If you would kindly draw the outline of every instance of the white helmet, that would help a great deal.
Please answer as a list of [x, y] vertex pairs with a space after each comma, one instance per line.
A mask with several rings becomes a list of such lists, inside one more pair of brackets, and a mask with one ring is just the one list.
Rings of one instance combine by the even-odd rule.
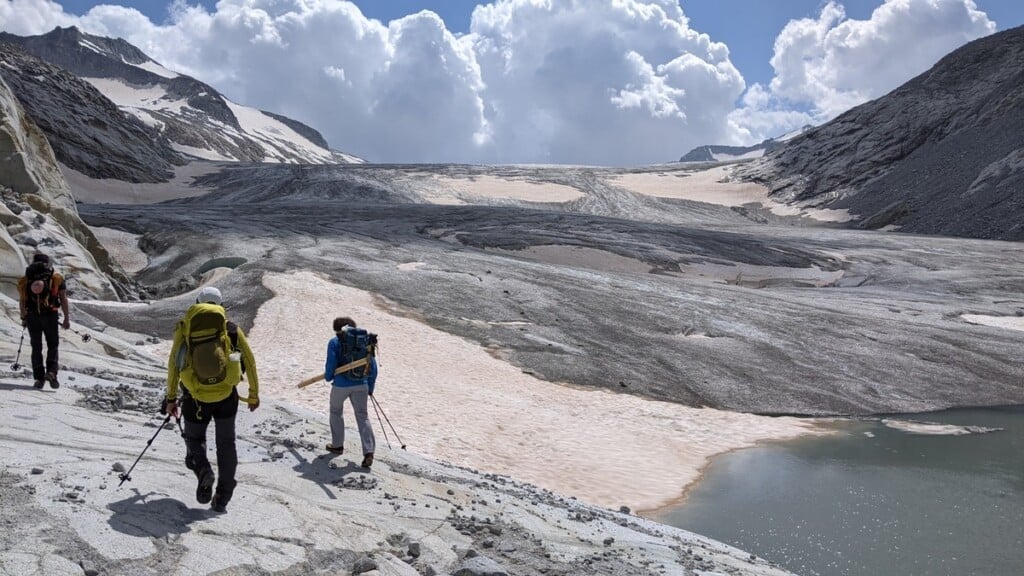
[[197, 297], [197, 303], [210, 303], [218, 305], [222, 305], [222, 296], [220, 291], [216, 287], [210, 286], [206, 286], [201, 289]]

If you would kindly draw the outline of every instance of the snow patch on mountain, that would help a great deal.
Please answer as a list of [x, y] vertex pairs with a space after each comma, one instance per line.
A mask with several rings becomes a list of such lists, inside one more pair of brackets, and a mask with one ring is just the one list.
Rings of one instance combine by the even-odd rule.
[[[86, 34], [75, 28], [57, 28], [48, 34], [24, 37], [0, 32], [0, 42], [7, 42], [91, 85], [115, 106], [97, 102], [88, 107], [115, 108], [155, 132], [161, 148], [174, 157], [172, 150], [197, 158], [224, 161], [318, 164], [361, 163], [361, 158], [333, 150], [318, 131], [294, 119], [229, 101], [214, 88], [194, 78], [169, 70], [124, 40]], [[55, 90], [53, 78], [43, 75], [23, 75], [17, 90], [21, 99], [31, 101], [41, 94]], [[72, 143], [57, 150], [61, 162], [80, 170], [88, 168], [74, 159], [88, 154], [80, 148], [90, 146], [90, 139], [75, 138]], [[154, 175], [130, 174], [132, 182], [167, 178], [170, 172], [165, 169]], [[46, 132], [60, 121], [40, 121], [41, 126]], [[95, 177], [118, 176], [106, 170], [91, 175]], [[53, 139], [67, 136], [63, 134], [52, 134]], [[32, 109], [33, 115], [39, 115], [39, 109]], [[170, 158], [175, 163], [181, 159]]]
[[715, 161], [722, 162], [735, 161], [751, 159], [762, 157], [764, 154], [764, 148], [759, 148], [738, 154], [720, 153], [712, 152], [711, 156]]

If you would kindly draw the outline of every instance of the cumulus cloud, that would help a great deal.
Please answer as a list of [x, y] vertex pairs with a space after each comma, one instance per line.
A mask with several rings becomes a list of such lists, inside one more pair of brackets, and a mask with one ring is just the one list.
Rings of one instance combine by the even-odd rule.
[[111, 5], [98, 6], [81, 16], [69, 15], [52, 0], [8, 0], [0, 3], [0, 29], [22, 35], [46, 33], [55, 26], [76, 25], [90, 33], [124, 38], [164, 65], [207, 82], [237, 102], [293, 117], [320, 130], [334, 148], [382, 162], [546, 162], [629, 165], [672, 160], [694, 146], [711, 143], [748, 143], [830, 117], [855, 104], [880, 95], [927, 68], [947, 52], [969, 40], [993, 32], [994, 24], [969, 0], [887, 0], [867, 21], [848, 20], [839, 2], [825, 4], [818, 17], [792, 21], [778, 36], [772, 61], [776, 73], [770, 84], [747, 87], [726, 46], [691, 28], [678, 0], [498, 0], [475, 8], [468, 34], [453, 35], [438, 16], [427, 10], [386, 24], [366, 18], [353, 3], [342, 0], [221, 0], [212, 12], [183, 0], [171, 2], [168, 22], [157, 25], [134, 9]]
[[385, 24], [365, 18], [353, 3], [337, 0], [221, 0], [213, 13], [180, 0], [174, 4], [168, 24], [155, 25], [134, 9], [100, 5], [79, 18], [66, 14], [50, 0], [15, 0], [5, 5], [4, 29], [19, 34], [42, 34], [57, 25], [77, 25], [91, 33], [123, 37], [169, 68], [197, 77], [239, 102], [295, 117], [321, 130], [333, 147], [379, 161], [547, 162], [631, 164], [674, 159], [685, 148], [726, 138], [726, 118], [745, 86], [724, 45], [691, 29], [677, 0], [595, 0], [585, 3], [568, 0], [502, 0], [476, 8], [469, 33], [455, 37], [435, 14], [426, 11]]
[[539, 161], [578, 163], [629, 164], [668, 160], [679, 155], [676, 151], [725, 137], [725, 119], [745, 86], [741, 75], [729, 60], [727, 47], [689, 28], [687, 20], [676, 1], [644, 2], [623, 0], [594, 2], [507, 0], [475, 8], [470, 34], [486, 88], [483, 92], [501, 160], [528, 158]]
[[847, 20], [842, 5], [831, 1], [822, 9], [818, 19], [791, 20], [778, 36], [771, 62], [777, 73], [770, 83], [772, 95], [789, 101], [809, 104], [819, 116], [831, 117], [867, 100], [881, 96], [934, 65], [942, 56], [969, 41], [995, 32], [995, 24], [970, 0], [888, 0], [874, 10], [869, 20]]
[[771, 61], [775, 74], [768, 86], [753, 84], [729, 118], [729, 129], [732, 140], [748, 144], [785, 133], [809, 124], [820, 124], [859, 104], [884, 95], [934, 65], [940, 58], [971, 40], [994, 33], [997, 26], [970, 0], [887, 0], [879, 5], [867, 20], [848, 19], [841, 3], [833, 0], [823, 6], [817, 17], [791, 20], [777, 36]]

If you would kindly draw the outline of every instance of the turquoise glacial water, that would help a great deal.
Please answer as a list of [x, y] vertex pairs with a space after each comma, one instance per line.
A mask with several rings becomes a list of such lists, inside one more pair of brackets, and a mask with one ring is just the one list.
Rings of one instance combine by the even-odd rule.
[[1024, 406], [958, 410], [927, 414], [891, 416], [888, 420], [929, 422], [964, 427], [1001, 428], [993, 432], [945, 435], [911, 433], [885, 425], [881, 419], [838, 421], [836, 435], [765, 445], [714, 458], [705, 475], [683, 503], [660, 513], [657, 520], [729, 543], [802, 575], [877, 576], [881, 575], [922, 576], [957, 575], [1024, 576]]

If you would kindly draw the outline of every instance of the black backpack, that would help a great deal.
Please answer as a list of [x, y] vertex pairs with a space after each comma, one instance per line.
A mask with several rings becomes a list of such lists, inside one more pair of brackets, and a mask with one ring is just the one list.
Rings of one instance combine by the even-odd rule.
[[[25, 287], [26, 293], [30, 300], [37, 304], [37, 308], [45, 308], [56, 310], [60, 308], [60, 304], [59, 285], [53, 281], [54, 271], [52, 267], [47, 263], [43, 262], [33, 262], [27, 266], [25, 273], [26, 283]], [[41, 281], [45, 284], [43, 289], [38, 295], [31, 292], [31, 285], [37, 281]]]
[[366, 363], [341, 373], [346, 378], [350, 380], [361, 380], [369, 376], [372, 364], [372, 360], [375, 355], [377, 342], [377, 335], [369, 332], [362, 328], [347, 326], [338, 334], [340, 345], [339, 367], [361, 360], [366, 359]]

